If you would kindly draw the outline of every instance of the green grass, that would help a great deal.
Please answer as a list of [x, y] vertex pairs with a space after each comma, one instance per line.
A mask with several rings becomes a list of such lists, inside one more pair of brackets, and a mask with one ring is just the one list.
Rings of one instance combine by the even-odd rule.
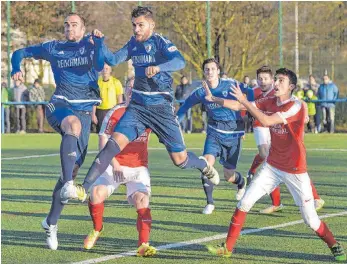
[[[106, 202], [105, 215], [105, 231], [93, 250], [86, 252], [82, 250], [84, 236], [91, 230], [92, 225], [86, 204], [72, 202], [65, 207], [59, 223], [59, 247], [57, 251], [51, 251], [45, 248], [45, 235], [39, 224], [49, 211], [52, 192], [60, 170], [59, 156], [14, 160], [2, 160], [2, 216], [1, 263], [70, 263], [135, 250], [137, 245], [136, 212], [126, 201], [123, 187]], [[163, 245], [207, 237], [227, 232], [231, 215], [236, 205], [235, 196], [235, 187], [222, 181], [214, 193], [216, 208], [215, 213], [209, 216], [201, 215], [205, 200], [198, 173], [194, 171], [183, 171], [173, 166], [165, 149], [150, 150], [150, 168], [152, 180], [152, 195], [151, 204], [153, 220], [151, 236], [151, 243], [155, 246]], [[104, 262], [109, 263], [238, 263], [246, 264], [257, 263], [328, 263], [333, 260], [329, 250], [304, 223], [292, 226], [249, 234], [240, 237], [232, 260], [223, 259], [209, 255], [203, 244], [199, 244], [159, 251], [156, 257], [149, 259], [140, 259], [132, 256]], [[347, 164], [346, 151], [312, 151], [312, 148], [347, 149], [347, 134], [321, 134], [319, 135], [307, 135], [305, 139], [307, 150], [309, 173], [326, 205], [318, 214], [322, 215], [347, 211]], [[2, 135], [2, 158], [59, 153], [60, 138], [57, 134]], [[282, 186], [282, 201], [285, 206], [285, 211], [271, 216], [260, 215], [256, 212], [271, 203], [269, 197], [262, 198], [251, 211], [243, 229], [257, 228], [281, 224], [301, 219], [299, 212], [285, 186]], [[347, 248], [347, 216], [326, 218], [326, 221], [339, 241]], [[239, 170], [243, 173], [247, 172], [256, 150], [243, 150], [239, 163]], [[204, 135], [191, 134], [184, 137], [189, 148], [203, 148]], [[95, 154], [89, 154], [78, 178], [78, 182], [81, 182]], [[253, 136], [249, 135], [244, 142], [243, 148], [255, 148]], [[97, 150], [97, 137], [93, 134], [90, 140], [90, 150]], [[153, 135], [149, 147], [162, 147]], [[209, 242], [214, 245], [225, 239]], [[218, 164], [217, 168], [221, 174], [223, 168]], [[199, 155], [201, 150], [193, 149]]]

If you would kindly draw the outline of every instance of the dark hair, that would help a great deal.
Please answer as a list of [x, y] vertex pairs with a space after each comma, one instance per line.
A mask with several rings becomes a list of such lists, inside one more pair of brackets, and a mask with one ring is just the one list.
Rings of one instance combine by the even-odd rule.
[[217, 60], [214, 58], [209, 58], [205, 60], [204, 61], [202, 65], [202, 69], [204, 72], [204, 68], [206, 64], [211, 63], [212, 63], [212, 62], [216, 64], [217, 68], [220, 70], [221, 68], [219, 63], [218, 60]]
[[39, 79], [35, 79], [34, 81], [34, 85], [36, 83], [40, 84], [40, 80]]
[[289, 79], [290, 84], [292, 84], [296, 86], [297, 84], [297, 78], [296, 74], [292, 71], [286, 68], [281, 68], [277, 70], [275, 75], [281, 74], [287, 76]]
[[296, 74], [292, 71], [286, 68], [281, 68], [277, 70], [275, 74], [276, 75], [280, 74], [288, 77], [289, 81], [289, 83], [294, 85], [295, 86], [294, 89], [293, 88], [291, 92], [292, 94], [295, 89], [297, 84], [297, 78]]
[[66, 18], [72, 16], [78, 16], [79, 17], [81, 21], [83, 26], [87, 25], [86, 24], [86, 20], [83, 18], [85, 17], [83, 17], [79, 14], [74, 12], [70, 12], [67, 16]]
[[183, 78], [187, 78], [187, 76], [183, 75], [182, 74], [181, 81]]
[[258, 69], [257, 70], [256, 72], [257, 78], [259, 74], [262, 73], [266, 73], [272, 76], [273, 76], [273, 73], [270, 67], [265, 65], [263, 66]]
[[132, 18], [136, 18], [142, 16], [146, 17], [144, 18], [149, 18], [153, 20], [154, 20], [154, 16], [152, 11], [151, 11], [149, 7], [145, 7], [139, 6], [137, 7], [132, 11], [131, 16]]

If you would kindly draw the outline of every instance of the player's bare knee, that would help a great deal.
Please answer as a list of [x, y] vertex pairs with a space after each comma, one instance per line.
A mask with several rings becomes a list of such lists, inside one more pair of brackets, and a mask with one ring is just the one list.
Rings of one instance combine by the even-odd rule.
[[118, 145], [121, 151], [122, 150], [130, 143], [128, 142], [130, 142], [128, 138], [124, 135], [120, 133], [116, 132], [114, 132], [112, 136], [112, 138]]
[[136, 209], [144, 208], [148, 208], [149, 206], [149, 197], [147, 193], [140, 192], [136, 192], [132, 197], [132, 199]]
[[101, 203], [106, 199], [108, 195], [108, 191], [106, 186], [102, 185], [97, 185], [99, 186], [94, 186], [92, 189], [90, 197], [90, 201], [93, 203]]
[[227, 182], [234, 182], [235, 180], [235, 170], [231, 169], [228, 169], [224, 168], [224, 177]]
[[184, 151], [180, 152], [170, 153], [171, 160], [173, 161], [174, 165], [180, 167], [187, 159], [188, 158], [187, 153], [186, 151]]
[[63, 130], [65, 134], [70, 134], [75, 136], [78, 137], [80, 136], [81, 130], [82, 128], [80, 120], [75, 116], [68, 116], [64, 118], [61, 125], [62, 129]]

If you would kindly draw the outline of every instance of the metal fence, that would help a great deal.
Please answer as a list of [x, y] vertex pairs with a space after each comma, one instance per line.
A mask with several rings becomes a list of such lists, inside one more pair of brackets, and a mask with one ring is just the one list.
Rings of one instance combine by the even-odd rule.
[[[27, 109], [27, 114], [26, 118], [28, 130], [30, 132], [34, 132], [37, 130], [36, 125], [36, 113], [34, 109], [35, 105], [45, 105], [49, 103], [45, 101], [43, 102], [13, 102], [1, 103], [1, 133], [4, 134], [5, 132], [5, 125], [4, 106], [10, 106], [10, 123], [11, 131], [15, 133], [16, 129], [15, 126], [16, 114], [14, 110], [14, 106], [19, 105], [25, 105]], [[338, 132], [347, 132], [347, 98], [341, 98], [336, 100], [312, 100], [311, 102], [317, 103], [328, 102], [336, 103], [336, 107], [335, 124]], [[201, 107], [199, 105], [192, 108], [193, 132], [202, 132], [204, 129], [204, 120]], [[44, 126], [46, 132], [55, 132], [48, 125], [46, 120]], [[177, 105], [184, 102], [184, 100], [176, 100]]]

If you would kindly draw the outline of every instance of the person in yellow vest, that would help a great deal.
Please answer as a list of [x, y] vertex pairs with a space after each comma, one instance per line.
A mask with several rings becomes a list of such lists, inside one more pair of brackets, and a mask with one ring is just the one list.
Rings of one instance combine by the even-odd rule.
[[99, 90], [100, 88], [100, 96], [102, 101], [100, 105], [96, 107], [96, 111], [92, 114], [93, 122], [97, 127], [97, 133], [99, 133], [103, 120], [109, 110], [114, 107], [114, 106], [123, 102], [123, 88], [121, 82], [116, 78], [111, 75], [112, 69], [109, 65], [105, 64], [101, 75], [98, 80]]

